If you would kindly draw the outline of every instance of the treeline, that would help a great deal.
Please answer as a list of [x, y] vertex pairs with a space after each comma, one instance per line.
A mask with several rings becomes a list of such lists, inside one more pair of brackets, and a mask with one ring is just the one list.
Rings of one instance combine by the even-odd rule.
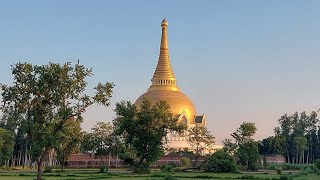
[[[13, 82], [9, 85], [1, 84], [1, 106], [2, 114], [1, 123], [2, 129], [6, 129], [11, 132], [11, 137], [10, 143], [2, 144], [1, 149], [7, 148], [5, 155], [1, 155], [1, 163], [8, 166], [13, 165], [32, 166], [36, 165], [37, 169], [37, 180], [41, 180], [43, 167], [52, 165], [56, 160], [63, 164], [67, 156], [74, 152], [77, 148], [82, 135], [80, 125], [82, 121], [82, 115], [88, 107], [95, 103], [105, 106], [109, 106], [113, 90], [114, 84], [109, 82], [103, 83], [99, 83], [94, 89], [94, 95], [86, 94], [87, 90], [87, 85], [86, 78], [93, 75], [91, 68], [87, 68], [79, 63], [75, 64], [68, 62], [63, 64], [55, 63], [51, 63], [43, 65], [34, 65], [30, 63], [19, 63], [12, 65]], [[5, 141], [7, 136], [2, 136], [0, 141]], [[5, 135], [10, 133], [2, 133]]]
[[308, 114], [306, 112], [290, 114], [286, 114], [282, 116], [278, 120], [278, 126], [274, 130], [274, 135], [262, 140], [259, 144], [259, 153], [264, 155], [275, 154], [281, 154], [286, 156], [288, 163], [302, 164], [309, 163], [314, 163], [316, 159], [320, 159], [320, 126], [318, 117], [317, 112], [314, 111]]

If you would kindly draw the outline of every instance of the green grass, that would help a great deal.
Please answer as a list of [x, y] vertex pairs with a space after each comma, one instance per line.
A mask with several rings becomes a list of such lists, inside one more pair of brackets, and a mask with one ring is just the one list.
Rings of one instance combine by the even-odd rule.
[[[92, 180], [109, 179], [130, 180], [147, 179], [145, 180], [176, 179], [184, 179], [188, 180], [199, 179], [221, 179], [225, 180], [246, 179], [272, 180], [279, 180], [280, 176], [273, 171], [259, 172], [249, 173], [238, 173], [240, 174], [230, 173], [229, 174], [223, 173], [220, 174], [216, 173], [192, 172], [162, 173], [158, 170], [153, 170], [150, 174], [142, 175], [138, 174], [134, 174], [128, 171], [124, 170], [111, 170], [107, 173], [97, 173], [100, 171], [97, 169], [69, 169], [61, 173], [57, 170], [55, 170], [51, 173], [43, 173], [44, 180]], [[35, 170], [16, 170], [6, 171], [2, 170], [4, 171], [0, 171], [0, 180], [31, 180], [35, 179], [36, 175]], [[314, 175], [300, 175], [292, 179], [295, 180], [316, 180], [320, 179], [320, 176]]]

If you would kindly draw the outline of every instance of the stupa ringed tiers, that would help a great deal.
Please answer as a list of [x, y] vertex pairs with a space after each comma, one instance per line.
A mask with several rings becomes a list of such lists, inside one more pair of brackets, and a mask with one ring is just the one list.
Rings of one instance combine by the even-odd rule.
[[168, 43], [167, 32], [168, 22], [164, 18], [161, 24], [162, 28], [162, 34], [161, 41], [159, 58], [157, 66], [153, 76], [151, 80], [152, 83], [147, 92], [143, 94], [136, 100], [135, 105], [140, 106], [144, 98], [149, 99], [153, 104], [161, 100], [165, 100], [169, 103], [171, 111], [175, 116], [179, 116], [179, 118], [184, 119], [188, 125], [200, 124], [204, 125], [204, 117], [200, 118], [202, 122], [195, 122], [196, 116], [196, 111], [194, 106], [191, 100], [184, 94], [179, 90], [175, 76], [171, 66], [168, 48]]

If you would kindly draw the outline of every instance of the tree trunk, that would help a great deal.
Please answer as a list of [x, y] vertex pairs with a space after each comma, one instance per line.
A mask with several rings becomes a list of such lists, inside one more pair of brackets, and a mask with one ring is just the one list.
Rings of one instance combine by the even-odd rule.
[[61, 163], [60, 161], [61, 165], [61, 172], [65, 171], [64, 170], [65, 158], [63, 155], [63, 159]]
[[20, 151], [19, 151], [17, 159], [16, 166], [21, 166], [21, 155]]
[[118, 153], [116, 156], [116, 165], [115, 165], [117, 169], [118, 167]]
[[108, 159], [108, 168], [110, 168], [110, 167], [111, 161], [110, 163], [111, 157], [110, 159], [111, 155], [111, 152], [109, 152]]
[[307, 153], [306, 162], [308, 165], [309, 163], [309, 156], [310, 152], [309, 154], [311, 148], [310, 147]]
[[37, 169], [38, 167], [37, 174], [37, 180], [41, 180], [42, 172], [43, 164], [43, 160], [44, 159], [40, 158], [37, 163]]
[[197, 144], [196, 148], [195, 159], [194, 165], [194, 169], [196, 167], [198, 163], [199, 151], [199, 147]]
[[37, 169], [38, 167], [37, 172], [37, 180], [41, 180], [42, 171], [43, 167], [43, 162], [50, 149], [50, 145], [49, 147], [48, 145], [42, 153], [38, 160], [37, 165]]
[[104, 156], [100, 155], [100, 168], [103, 168], [103, 163], [104, 165], [103, 161], [103, 157]]

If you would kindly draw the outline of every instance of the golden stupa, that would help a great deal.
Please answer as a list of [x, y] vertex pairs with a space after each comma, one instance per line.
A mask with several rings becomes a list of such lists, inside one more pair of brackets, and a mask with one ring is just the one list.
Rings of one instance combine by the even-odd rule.
[[[180, 91], [177, 85], [177, 81], [173, 72], [170, 62], [169, 54], [168, 49], [168, 44], [167, 31], [168, 23], [164, 18], [161, 24], [162, 28], [162, 33], [159, 58], [157, 66], [153, 76], [151, 80], [152, 83], [147, 92], [143, 94], [136, 100], [135, 105], [139, 107], [141, 104], [144, 98], [149, 99], [152, 103], [156, 103], [160, 100], [164, 100], [168, 102], [170, 106], [171, 112], [177, 117], [179, 122], [186, 124], [188, 129], [192, 128], [196, 126], [206, 126], [206, 119], [205, 115], [196, 116], [195, 108], [191, 100], [184, 94]], [[174, 131], [170, 131], [164, 139], [165, 143], [165, 148], [167, 153], [173, 150], [196, 150], [190, 144], [188, 140], [188, 131], [186, 130], [180, 134]], [[212, 152], [210, 148], [205, 148], [202, 153], [204, 154]], [[223, 147], [220, 145], [215, 145], [213, 148], [214, 151]]]
[[135, 105], [140, 106], [144, 98], [151, 100], [154, 103], [160, 100], [165, 100], [169, 103], [171, 111], [174, 115], [179, 116], [181, 120], [186, 121], [185, 123], [190, 124], [195, 124], [195, 117], [196, 113], [195, 108], [191, 100], [184, 94], [180, 91], [177, 85], [177, 82], [170, 63], [170, 59], [168, 49], [168, 43], [167, 32], [168, 22], [164, 18], [161, 24], [162, 28], [162, 33], [159, 58], [157, 66], [153, 76], [151, 80], [152, 83], [150, 87], [147, 92], [143, 94], [136, 100]]

